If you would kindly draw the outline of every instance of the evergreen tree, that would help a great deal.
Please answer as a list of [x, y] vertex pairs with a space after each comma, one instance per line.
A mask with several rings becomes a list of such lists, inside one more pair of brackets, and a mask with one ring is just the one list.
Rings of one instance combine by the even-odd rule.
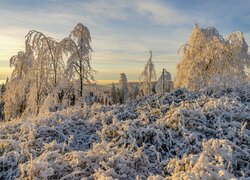
[[121, 92], [121, 102], [123, 103], [127, 101], [128, 99], [128, 92], [129, 94], [128, 87], [128, 83], [125, 73], [121, 73], [120, 76], [120, 81], [119, 81], [121, 85], [120, 94]]
[[158, 81], [157, 80], [156, 89], [157, 94], [161, 94], [165, 92], [169, 92], [172, 88], [172, 84], [171, 75], [165, 68], [164, 70], [163, 68], [162, 73]]
[[111, 94], [112, 103], [115, 104], [117, 103], [117, 95], [116, 88], [114, 84], [115, 83], [112, 83]]

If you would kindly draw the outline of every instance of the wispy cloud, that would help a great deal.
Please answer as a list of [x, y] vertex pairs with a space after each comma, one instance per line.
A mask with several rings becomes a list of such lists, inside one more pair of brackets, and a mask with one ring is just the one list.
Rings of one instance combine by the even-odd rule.
[[169, 25], [175, 25], [185, 24], [189, 23], [191, 18], [187, 15], [175, 9], [164, 4], [160, 3], [156, 1], [138, 1], [137, 5], [136, 5], [138, 12], [142, 14], [143, 15], [147, 16], [153, 21], [160, 24]]

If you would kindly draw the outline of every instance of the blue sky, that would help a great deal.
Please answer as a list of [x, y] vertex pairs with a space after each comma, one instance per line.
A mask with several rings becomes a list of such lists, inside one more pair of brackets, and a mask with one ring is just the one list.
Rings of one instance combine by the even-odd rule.
[[121, 72], [126, 73], [129, 80], [137, 80], [149, 55], [149, 50], [153, 50], [153, 58], [156, 68], [157, 74], [160, 75], [162, 68], [168, 69], [174, 76], [176, 64], [180, 61], [181, 57], [178, 54], [178, 48], [187, 41], [195, 22], [204, 27], [209, 26], [215, 26], [223, 36], [235, 31], [242, 31], [249, 45], [250, 41], [250, 1], [246, 0], [203, 0], [141, 0], [70, 0], [0, 0], [0, 80], [5, 79], [10, 73], [9, 65], [8, 61], [11, 56], [24, 49], [24, 38], [28, 31], [32, 29], [41, 31], [59, 41], [61, 39], [67, 36], [79, 21], [89, 28], [92, 36], [92, 46], [94, 51], [92, 55], [92, 66], [99, 72], [96, 76], [96, 80], [118, 80]]

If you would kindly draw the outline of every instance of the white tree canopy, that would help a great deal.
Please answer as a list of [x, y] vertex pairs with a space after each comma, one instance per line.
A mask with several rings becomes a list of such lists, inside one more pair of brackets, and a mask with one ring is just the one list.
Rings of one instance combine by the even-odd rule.
[[11, 80], [7, 83], [6, 87], [6, 91], [3, 98], [5, 103], [4, 109], [5, 119], [10, 119], [14, 117], [21, 116], [22, 112], [23, 113], [27, 103], [27, 96], [31, 82], [29, 77], [30, 75], [30, 71], [33, 65], [33, 53], [32, 53], [30, 45], [29, 45], [26, 40], [25, 46], [26, 44], [26, 48], [25, 52], [21, 51], [16, 55], [11, 57], [10, 60], [10, 67], [14, 66], [14, 69], [11, 75]]
[[[6, 120], [23, 114], [28, 115], [34, 115], [39, 113], [41, 108], [45, 111], [53, 106], [55, 111], [61, 107], [62, 101], [67, 102], [64, 98], [68, 98], [68, 104], [73, 104], [80, 99], [82, 100], [83, 90], [83, 83], [89, 83], [94, 80], [93, 72], [90, 62], [90, 53], [92, 50], [90, 44], [91, 38], [88, 28], [79, 23], [70, 34], [67, 38], [63, 39], [60, 43], [56, 42], [53, 38], [47, 36], [41, 32], [34, 30], [29, 31], [26, 37], [26, 52], [21, 51], [10, 59], [10, 66], [14, 66], [14, 70], [11, 77], [10, 81], [7, 86], [7, 90], [4, 97], [5, 103], [5, 108]], [[80, 93], [81, 94], [80, 98], [76, 100], [79, 96], [75, 96]], [[67, 64], [63, 62], [65, 57], [67, 63]]]
[[92, 68], [90, 63], [91, 57], [90, 52], [91, 54], [92, 49], [90, 44], [91, 40], [90, 32], [89, 31], [87, 27], [80, 23], [78, 23], [74, 30], [70, 33], [69, 37], [64, 38], [60, 43], [59, 47], [59, 51], [62, 51], [68, 56], [66, 73], [69, 79], [75, 79], [79, 80], [80, 96], [83, 96], [83, 84], [85, 83], [90, 84], [90, 83], [95, 81], [93, 73], [95, 72]]
[[11, 76], [12, 80], [15, 78], [20, 79], [24, 77], [28, 72], [32, 65], [33, 56], [30, 45], [29, 45], [26, 40], [26, 51], [24, 52], [22, 51], [18, 52], [18, 54], [11, 57], [10, 60], [10, 67], [14, 66], [14, 69]]
[[247, 76], [244, 71], [246, 66], [247, 68], [250, 62], [248, 52], [247, 54], [248, 47], [246, 43], [242, 33], [238, 32], [230, 34], [225, 40], [214, 27], [201, 28], [197, 25], [195, 25], [188, 43], [184, 45], [183, 52], [182, 60], [177, 66], [177, 72], [174, 84], [175, 88], [181, 87], [185, 87], [191, 90], [197, 90], [208, 86], [214, 88], [224, 88], [235, 87], [245, 82]]
[[37, 63], [42, 63], [46, 70], [47, 70], [48, 80], [49, 81], [55, 86], [59, 83], [58, 82], [62, 76], [62, 72], [64, 71], [64, 65], [60, 58], [61, 56], [58, 52], [57, 47], [58, 49], [58, 42], [56, 42], [53, 38], [49, 37], [48, 37], [41, 32], [35, 30], [31, 30], [26, 36], [26, 41], [31, 45], [34, 57], [35, 57], [35, 61], [37, 61]]

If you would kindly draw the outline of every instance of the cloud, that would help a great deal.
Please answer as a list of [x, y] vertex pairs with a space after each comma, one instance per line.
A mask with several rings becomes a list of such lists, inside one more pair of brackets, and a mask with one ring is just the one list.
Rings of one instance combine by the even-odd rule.
[[123, 20], [127, 19], [127, 14], [126, 10], [129, 6], [129, 3], [125, 3], [121, 1], [109, 0], [96, 0], [98, 1], [84, 2], [79, 3], [78, 10], [81, 9], [87, 13], [84, 14], [87, 14], [92, 17], [94, 17], [100, 19], [108, 19], [119, 20]]
[[149, 16], [150, 19], [159, 24], [168, 25], [177, 25], [190, 23], [189, 22], [191, 18], [189, 16], [182, 13], [178, 11], [172, 7], [160, 3], [156, 1], [138, 1], [136, 10], [143, 15]]

